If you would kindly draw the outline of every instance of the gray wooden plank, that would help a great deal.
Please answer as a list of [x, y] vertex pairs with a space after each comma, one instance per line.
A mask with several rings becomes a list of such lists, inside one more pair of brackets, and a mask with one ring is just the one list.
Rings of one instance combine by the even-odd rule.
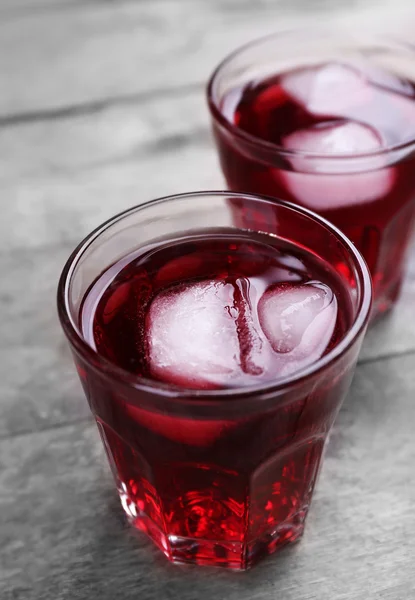
[[[99, 9], [101, 5], [110, 4], [117, 6], [130, 3], [143, 4], [147, 2], [152, 2], [155, 0], [0, 0], [0, 11], [6, 11], [10, 14], [13, 14], [13, 10], [20, 10], [33, 11], [47, 9], [54, 11], [59, 10], [63, 7], [71, 7], [75, 9], [81, 9], [86, 6], [93, 5]], [[247, 0], [212, 0], [212, 3], [221, 4], [225, 7], [230, 7], [237, 2], [243, 3]], [[266, 5], [271, 0], [251, 0], [251, 3], [257, 6]], [[314, 7], [325, 3], [329, 0], [312, 0], [310, 4]], [[297, 4], [302, 5], [304, 0], [296, 0]], [[195, 2], [202, 2], [205, 0], [192, 0]], [[176, 2], [183, 0], [175, 0]]]
[[[99, 9], [107, 4], [111, 4], [118, 7], [124, 4], [143, 4], [155, 1], [153, 0], [0, 0], [0, 12], [3, 11], [11, 16], [17, 13], [33, 11], [58, 11], [63, 8], [74, 9], [76, 10], [91, 6]], [[222, 10], [234, 10], [236, 5], [240, 5], [249, 4], [250, 8], [255, 10], [266, 7], [270, 5], [274, 6], [279, 3], [282, 4], [282, 0], [210, 0], [211, 4], [216, 5]], [[332, 6], [341, 7], [346, 5], [345, 0], [306, 0], [293, 0], [294, 10], [303, 11], [313, 11]], [[353, 0], [349, 5], [358, 5], [362, 0]], [[193, 4], [201, 3], [205, 2], [205, 0], [192, 0]], [[188, 0], [173, 0], [177, 2], [185, 2]]]
[[[130, 3], [142, 4], [147, 2], [154, 2], [154, 0], [0, 0], [0, 12], [4, 12], [11, 16], [17, 13], [32, 11], [58, 11], [63, 8], [76, 9], [82, 9], [83, 7], [92, 5], [98, 9], [103, 5], [110, 4], [117, 6]], [[300, 7], [315, 9], [319, 6], [323, 6], [331, 0], [313, 0], [304, 4], [304, 0], [295, 0], [296, 4]], [[220, 4], [223, 8], [231, 9], [238, 1], [241, 5], [248, 0], [210, 0], [214, 4]], [[268, 5], [271, 0], [250, 0], [250, 4], [258, 8]], [[204, 0], [193, 0], [194, 3], [200, 2], [204, 2]], [[344, 0], [337, 0], [337, 4], [341, 4]], [[174, 0], [179, 2], [184, 0]]]
[[399, 355], [415, 351], [415, 332], [414, 317], [415, 295], [415, 278], [411, 272], [414, 268], [415, 264], [415, 253], [413, 250], [408, 267], [409, 271], [406, 276], [400, 298], [394, 308], [379, 321], [369, 328], [364, 341], [360, 355], [360, 362], [372, 361], [382, 357], [393, 355]]
[[[24, 347], [15, 345], [14, 347], [1, 350], [1, 363], [0, 375], [2, 379], [0, 412], [2, 421], [0, 427], [0, 438], [13, 434], [31, 431], [40, 431], [64, 423], [78, 422], [87, 419], [89, 415], [87, 404], [71, 363], [68, 348], [58, 336], [57, 341], [49, 347], [39, 346]], [[62, 361], [62, 355], [67, 359]]]
[[[213, 68], [224, 55], [237, 46], [257, 36], [304, 21], [307, 3], [263, 2], [206, 2], [155, 0], [146, 3], [101, 4], [99, 9], [94, 5], [83, 6], [80, 10], [45, 12], [31, 11], [16, 18], [2, 19], [0, 23], [0, 116], [23, 114], [35, 115], [40, 111], [61, 109], [107, 98], [112, 99], [205, 81]], [[368, 28], [382, 26], [411, 36], [414, 20], [407, 13], [411, 6], [411, 0], [361, 0], [352, 6], [344, 0], [340, 3], [319, 3], [315, 12], [308, 13], [310, 25], [333, 18], [346, 26], [364, 22]]]
[[415, 265], [415, 249], [412, 249], [409, 259], [409, 262], [400, 297], [393, 309], [379, 321], [369, 327], [362, 348], [359, 359], [362, 363], [393, 355], [399, 355], [415, 351], [415, 325], [413, 317], [413, 308], [415, 305], [415, 277], [413, 272]]
[[209, 133], [209, 119], [203, 91], [200, 89], [194, 92], [112, 107], [66, 119], [41, 121], [3, 129], [0, 136], [0, 187], [3, 197], [9, 200], [4, 203], [0, 227], [0, 250], [8, 251], [21, 247], [37, 247], [78, 240], [105, 219], [127, 207], [158, 196], [195, 189], [223, 188], [224, 184]]
[[33, 254], [27, 251], [0, 255], [0, 276], [2, 283], [0, 295], [0, 310], [2, 317], [0, 355], [0, 438], [15, 433], [44, 429], [59, 424], [85, 419], [89, 414], [87, 404], [73, 367], [68, 346], [60, 329], [56, 309], [56, 289], [58, 277], [71, 248], [64, 247]]
[[98, 597], [107, 600], [120, 596], [127, 600], [139, 597], [144, 600], [169, 599], [193, 600], [214, 597], [231, 600], [270, 600], [277, 597], [289, 600], [400, 600], [412, 597], [415, 591], [413, 560], [415, 549], [414, 479], [415, 441], [413, 430], [415, 419], [415, 356], [359, 366], [350, 394], [334, 427], [304, 539], [295, 547], [271, 557], [246, 574], [236, 574], [199, 568], [186, 568], [169, 565], [141, 534], [133, 534], [124, 523], [95, 427], [87, 424], [70, 426], [40, 434], [23, 435], [0, 442], [0, 525], [2, 529], [0, 593], [2, 600], [85, 600]]
[[[203, 85], [193, 90], [178, 90], [138, 101], [128, 101], [115, 105], [103, 103], [63, 118], [42, 119], [0, 128], [0, 186], [13, 185], [29, 178], [42, 178], [68, 175], [70, 180], [75, 171], [105, 167], [111, 164], [130, 161], [137, 162], [149, 156], [157, 161], [157, 152], [173, 153], [192, 143], [208, 142], [210, 122]], [[194, 161], [190, 167], [198, 168]]]
[[[148, 2], [153, 2], [153, 0], [0, 0], [0, 14], [2, 18], [13, 19], [32, 13], [58, 12], [68, 10], [81, 10], [87, 7], [93, 7], [99, 10], [103, 6], [107, 4], [111, 4], [118, 7], [124, 4], [132, 4], [130, 3], [142, 4]], [[267, 2], [270, 0], [254, 0], [258, 3]], [[324, 2], [328, 0], [314, 0], [314, 2]], [[224, 2], [232, 2], [235, 0], [224, 0]], [[203, 2], [205, 0], [195, 0]]]
[[0, 251], [12, 251], [21, 247], [32, 248], [71, 242], [80, 239], [104, 220], [130, 206], [164, 195], [201, 189], [216, 189], [224, 186], [222, 178], [217, 167], [216, 157], [211, 147], [203, 141], [199, 144], [184, 142], [181, 149], [174, 150], [174, 145], [166, 151], [156, 152], [124, 162], [76, 172], [71, 175], [23, 180], [20, 184], [0, 187], [2, 196], [8, 200], [3, 204], [0, 225]]
[[81, 0], [0, 0], [0, 14], [5, 17], [15, 16], [28, 11], [38, 11], [49, 10], [64, 7], [70, 5], [72, 6], [80, 3]]
[[109, 216], [133, 204], [162, 195], [194, 189], [224, 187], [214, 151], [209, 139], [209, 120], [203, 91], [200, 89], [192, 93], [180, 93], [136, 103], [113, 106], [64, 119], [40, 121], [2, 129], [0, 137], [0, 188], [7, 199], [0, 223], [0, 248], [7, 250], [20, 247], [33, 247], [78, 239]]

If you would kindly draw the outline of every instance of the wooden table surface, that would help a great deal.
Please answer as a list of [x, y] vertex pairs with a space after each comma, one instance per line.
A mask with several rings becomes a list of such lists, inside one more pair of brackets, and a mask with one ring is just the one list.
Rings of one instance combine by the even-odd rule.
[[168, 193], [223, 186], [210, 136], [203, 86], [212, 68], [229, 50], [253, 37], [305, 20], [314, 23], [332, 20], [390, 29], [406, 37], [415, 36], [415, 17], [410, 0], [135, 0], [0, 0], [0, 340], [0, 600], [224, 599], [229, 600], [405, 600], [415, 598], [415, 251], [411, 258], [403, 294], [393, 313], [368, 333], [350, 393], [335, 424], [304, 539], [300, 544], [268, 559], [246, 574], [170, 565], [143, 535], [133, 533], [126, 525], [100, 443], [55, 314], [55, 289], [62, 265], [77, 242], [103, 220], [130, 205]]

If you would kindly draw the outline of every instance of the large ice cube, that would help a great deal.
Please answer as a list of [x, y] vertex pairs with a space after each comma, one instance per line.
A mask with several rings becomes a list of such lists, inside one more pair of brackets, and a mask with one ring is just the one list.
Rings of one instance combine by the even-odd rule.
[[[306, 110], [317, 117], [328, 119], [345, 119], [359, 124], [364, 123], [372, 127], [372, 134], [380, 140], [384, 147], [401, 143], [413, 137], [415, 129], [415, 105], [412, 86], [409, 82], [396, 76], [393, 73], [370, 64], [354, 62], [356, 64], [329, 63], [291, 71], [283, 75], [281, 83], [286, 93]], [[362, 131], [355, 135], [357, 147], [353, 150], [353, 144], [349, 144], [344, 151], [349, 152], [360, 152], [372, 149], [370, 137], [361, 135]], [[343, 148], [348, 145], [341, 143], [339, 151], [343, 152]], [[337, 134], [335, 141], [339, 140]], [[333, 151], [338, 150], [334, 146]]]
[[178, 286], [159, 294], [152, 303], [148, 314], [147, 325], [147, 340], [151, 373], [157, 378], [192, 388], [207, 388], [226, 384], [236, 383], [242, 373], [240, 339], [242, 332], [248, 336], [252, 334], [247, 323], [244, 332], [238, 331], [240, 327], [240, 314], [244, 309], [235, 297], [235, 288], [232, 284], [221, 281], [205, 281], [183, 286]]
[[301, 173], [290, 171], [280, 171], [275, 174], [276, 179], [283, 185], [296, 201], [309, 208], [318, 212], [329, 211], [374, 201], [387, 195], [393, 188], [396, 178], [394, 168], [385, 168], [365, 173], [338, 174]]
[[[306, 129], [299, 130], [285, 137], [283, 143], [285, 148], [298, 151], [300, 155], [291, 157], [293, 171], [282, 171], [275, 172], [277, 178], [297, 201], [317, 211], [334, 209], [373, 201], [389, 193], [393, 187], [396, 177], [395, 168], [385, 166], [385, 159], [380, 155], [371, 161], [370, 169], [362, 172], [341, 172], [344, 166], [340, 163], [326, 165], [327, 170], [338, 168], [339, 173], [318, 172], [325, 167], [324, 163], [301, 157], [301, 151], [323, 155], [348, 154], [352, 156], [382, 149], [382, 141], [378, 133], [369, 127], [359, 123], [338, 121]], [[359, 164], [359, 168], [365, 167]]]
[[382, 141], [379, 134], [366, 125], [351, 121], [336, 121], [326, 123], [306, 129], [298, 130], [286, 136], [283, 140], [284, 147], [288, 149], [306, 152], [313, 152], [321, 154], [358, 154], [381, 149], [382, 145]]
[[262, 329], [275, 352], [279, 355], [279, 373], [286, 375], [306, 366], [319, 359], [327, 348], [333, 334], [337, 316], [337, 298], [329, 287], [319, 282], [311, 282], [303, 285], [279, 284], [269, 289], [262, 297], [258, 306], [259, 321]]
[[339, 63], [329, 63], [288, 72], [282, 77], [281, 84], [284, 89], [295, 101], [303, 106], [308, 111], [316, 115], [342, 115], [352, 107], [364, 105], [371, 97], [371, 90], [364, 75], [359, 70], [347, 65]]

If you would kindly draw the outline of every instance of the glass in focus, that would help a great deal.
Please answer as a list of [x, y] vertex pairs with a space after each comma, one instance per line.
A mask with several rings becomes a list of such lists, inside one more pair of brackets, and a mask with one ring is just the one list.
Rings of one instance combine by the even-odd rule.
[[[62, 273], [57, 297], [60, 320], [70, 343], [80, 378], [106, 450], [124, 511], [132, 525], [145, 532], [171, 561], [247, 569], [261, 557], [301, 538], [328, 433], [349, 386], [368, 319], [371, 302], [371, 278], [361, 255], [339, 231], [308, 211], [286, 203], [233, 193], [203, 192], [158, 200], [132, 209], [112, 219], [85, 239], [71, 256]], [[240, 229], [242, 215], [247, 228]]]
[[215, 70], [208, 87], [208, 100], [223, 173], [231, 190], [269, 195], [295, 202], [320, 214], [337, 226], [352, 240], [363, 255], [372, 274], [374, 286], [373, 318], [392, 307], [399, 294], [415, 215], [415, 54], [412, 46], [357, 31], [352, 34], [336, 31], [286, 32], [258, 40], [234, 52]]

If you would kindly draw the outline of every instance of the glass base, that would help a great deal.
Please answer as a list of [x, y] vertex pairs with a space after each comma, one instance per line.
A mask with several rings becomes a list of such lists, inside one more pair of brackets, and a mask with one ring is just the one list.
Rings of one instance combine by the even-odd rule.
[[231, 541], [230, 542], [191, 538], [165, 534], [127, 495], [124, 491], [119, 491], [121, 503], [130, 523], [137, 529], [145, 533], [157, 546], [171, 562], [179, 564], [192, 564], [221, 567], [236, 570], [247, 570], [263, 557], [273, 553], [285, 546], [298, 541], [304, 532], [304, 525], [308, 507], [306, 507], [270, 531], [264, 533], [258, 538], [247, 543]]

